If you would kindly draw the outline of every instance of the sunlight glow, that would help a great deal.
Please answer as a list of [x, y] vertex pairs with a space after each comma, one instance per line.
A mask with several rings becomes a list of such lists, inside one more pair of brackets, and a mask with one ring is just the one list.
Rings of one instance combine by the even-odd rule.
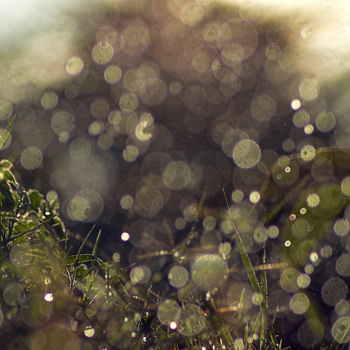
[[124, 241], [128, 241], [130, 237], [129, 233], [127, 232], [123, 232], [121, 235], [121, 239]]
[[45, 301], [50, 302], [52, 302], [54, 300], [53, 293], [51, 292], [47, 292], [49, 293], [46, 293], [44, 297]]

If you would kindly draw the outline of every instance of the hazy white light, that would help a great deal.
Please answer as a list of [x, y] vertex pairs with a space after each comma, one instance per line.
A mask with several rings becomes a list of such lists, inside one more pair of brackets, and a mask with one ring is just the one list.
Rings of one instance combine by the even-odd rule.
[[95, 333], [95, 329], [94, 328], [90, 326], [86, 326], [84, 330], [84, 335], [89, 338], [93, 337]]
[[291, 101], [291, 108], [294, 110], [296, 110], [300, 108], [301, 106], [301, 102], [299, 101], [301, 100], [295, 99]]
[[295, 60], [294, 65], [299, 72], [315, 76], [321, 81], [332, 78], [332, 75], [341, 76], [348, 68], [344, 62], [348, 62], [350, 37], [350, 28], [347, 15], [349, 12], [350, 2], [347, 0], [327, 1], [313, 0], [243, 0], [219, 0], [219, 2], [225, 3], [237, 7], [261, 20], [268, 19], [282, 20], [283, 16], [287, 16], [298, 23], [298, 17], [306, 24], [302, 27], [307, 30], [307, 35], [302, 35], [298, 42], [293, 41], [300, 55], [301, 51], [303, 59]]
[[49, 293], [46, 293], [44, 297], [45, 301], [50, 302], [52, 302], [54, 298], [53, 295], [53, 293], [51, 292], [47, 292]]
[[291, 242], [290, 240], [286, 240], [284, 243], [285, 247], [290, 247], [292, 243]]
[[[82, 4], [82, 0], [61, 0], [55, 3], [54, 1], [48, 0], [18, 0], [14, 1], [10, 0], [0, 0], [0, 40], [11, 40], [11, 36], [26, 34], [31, 29], [40, 27], [41, 28], [47, 28], [51, 25], [52, 26], [58, 13], [60, 13], [65, 9], [73, 9], [77, 5]], [[45, 12], [45, 16], [41, 15]]]
[[130, 237], [129, 233], [127, 232], [123, 232], [121, 235], [121, 239], [124, 241], [128, 241]]

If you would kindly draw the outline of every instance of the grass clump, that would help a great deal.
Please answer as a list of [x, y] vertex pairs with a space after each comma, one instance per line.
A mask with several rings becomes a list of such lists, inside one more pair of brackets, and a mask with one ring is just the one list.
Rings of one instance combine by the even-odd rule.
[[[196, 262], [196, 271], [192, 271], [193, 279], [182, 288], [168, 291], [166, 295], [153, 287], [152, 283], [138, 283], [142, 277], [142, 269], [131, 273], [115, 258], [110, 261], [104, 261], [98, 257], [98, 245], [102, 232], [92, 228], [76, 253], [70, 250], [69, 233], [58, 216], [58, 203], [49, 202], [37, 191], [24, 189], [16, 180], [9, 161], [3, 160], [0, 164], [0, 339], [3, 349], [175, 349], [285, 349], [275, 334], [274, 327], [268, 312], [267, 274], [263, 271], [259, 280], [237, 229], [235, 239], [244, 267], [247, 281], [238, 293], [238, 304], [229, 306], [218, 305], [215, 296], [221, 290], [213, 285], [218, 280], [214, 273], [226, 273], [224, 261], [212, 253], [204, 254]], [[198, 234], [196, 222], [186, 238], [168, 254], [176, 261], [191, 257], [191, 244]], [[249, 282], [257, 300], [255, 309], [246, 306]], [[201, 274], [206, 274], [208, 260], [214, 272], [207, 276], [205, 288], [201, 288]], [[92, 251], [87, 253], [83, 249], [88, 240], [96, 240]]]

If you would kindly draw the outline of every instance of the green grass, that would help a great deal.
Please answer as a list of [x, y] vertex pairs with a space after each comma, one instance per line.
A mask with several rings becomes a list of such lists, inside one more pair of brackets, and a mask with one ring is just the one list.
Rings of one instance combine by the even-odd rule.
[[[204, 291], [196, 284], [191, 281], [177, 291], [171, 290], [165, 295], [154, 287], [155, 281], [144, 284], [133, 283], [130, 276], [130, 269], [122, 265], [118, 260], [105, 261], [99, 257], [99, 243], [103, 232], [94, 227], [88, 232], [77, 251], [72, 251], [71, 239], [58, 214], [59, 203], [50, 203], [37, 191], [24, 189], [16, 180], [8, 160], [0, 162], [0, 258], [0, 340], [5, 348], [24, 348], [34, 342], [41, 342], [46, 349], [50, 343], [57, 341], [57, 328], [61, 334], [61, 342], [74, 342], [83, 346], [88, 343], [92, 348], [125, 349], [197, 349], [276, 350], [289, 349], [278, 335], [269, 308], [270, 285], [266, 247], [263, 247], [262, 259], [258, 266], [254, 266], [230, 209], [226, 196], [227, 212], [234, 229], [232, 240], [236, 248], [230, 254], [240, 254], [240, 259], [229, 270], [229, 276], [237, 274], [241, 265], [244, 272], [240, 275], [248, 282], [237, 297], [239, 301], [236, 305], [220, 305], [220, 298], [215, 297], [221, 292], [225, 293], [226, 284]], [[150, 258], [156, 259], [166, 256], [175, 262], [191, 260], [196, 253], [201, 254], [201, 250], [196, 249], [196, 241], [200, 235], [196, 221], [187, 236], [176, 247], [166, 252], [154, 252]], [[170, 327], [170, 320], [165, 322], [159, 315], [159, 307], [167, 298], [173, 305], [177, 305], [179, 312], [188, 317], [183, 322], [174, 314], [173, 320], [177, 322], [176, 330]], [[252, 292], [259, 301], [256, 306], [247, 310], [249, 284]], [[336, 341], [328, 349], [337, 350], [343, 348]], [[94, 241], [90, 253], [87, 246], [88, 241]], [[165, 272], [159, 279], [167, 280]]]
[[[237, 312], [238, 317], [233, 324], [223, 317], [212, 295], [207, 296], [197, 291], [193, 285], [188, 288], [187, 295], [180, 303], [175, 293], [168, 296], [184, 307], [187, 302], [198, 306], [198, 314], [206, 325], [197, 333], [196, 318], [184, 325], [185, 329], [182, 333], [188, 334], [195, 333], [191, 336], [185, 336], [161, 323], [156, 315], [161, 297], [152, 289], [152, 285], [131, 284], [128, 271], [117, 261], [104, 261], [98, 257], [98, 246], [101, 236], [101, 231], [96, 231], [94, 226], [87, 234], [76, 253], [70, 251], [68, 233], [58, 215], [58, 204], [47, 202], [38, 191], [25, 191], [12, 174], [10, 162], [2, 160], [0, 173], [2, 180], [0, 184], [1, 195], [0, 228], [1, 277], [0, 284], [1, 293], [0, 304], [1, 316], [0, 339], [9, 349], [16, 342], [23, 345], [31, 342], [37, 331], [44, 328], [49, 333], [40, 341], [49, 344], [50, 337], [54, 338], [54, 328], [59, 325], [66, 337], [81, 343], [87, 342], [103, 344], [108, 344], [112, 348], [146, 349], [151, 346], [156, 349], [162, 349], [162, 344], [167, 343], [167, 349], [200, 349], [204, 348], [271, 349], [282, 349], [282, 344], [277, 342], [274, 330], [267, 311], [268, 283], [266, 277], [266, 273], [262, 273], [262, 281], [258, 280], [238, 230], [235, 239], [246, 272], [254, 292], [263, 296], [259, 316], [253, 326], [248, 324], [239, 305]], [[174, 256], [185, 256], [192, 241], [198, 234], [195, 223], [191, 231], [184, 241], [170, 253]], [[83, 252], [87, 241], [95, 235], [95, 243], [90, 253]], [[118, 315], [114, 322], [107, 322], [112, 315]], [[53, 301], [45, 301], [52, 294]], [[239, 334], [240, 329], [244, 329], [244, 333]]]

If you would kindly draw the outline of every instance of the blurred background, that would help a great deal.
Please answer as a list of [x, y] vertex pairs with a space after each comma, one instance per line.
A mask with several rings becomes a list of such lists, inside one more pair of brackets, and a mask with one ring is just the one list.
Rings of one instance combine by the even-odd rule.
[[[148, 280], [171, 263], [170, 252], [186, 237], [195, 218], [202, 220], [199, 246], [218, 246], [229, 242], [234, 228], [220, 224], [227, 208], [223, 189], [232, 208], [238, 208], [238, 216], [254, 208], [254, 215], [239, 224], [257, 264], [262, 243], [253, 232], [271, 208], [260, 199], [263, 182], [269, 177], [271, 167], [280, 156], [303, 152], [312, 156], [319, 147], [350, 147], [349, 97], [349, 45], [350, 17], [346, 1], [286, 1], [282, 4], [276, 1], [146, 0], [83, 0], [53, 2], [46, 0], [0, 1], [0, 136], [8, 135], [7, 125], [14, 118], [14, 127], [1, 151], [1, 156], [14, 161], [16, 173], [26, 188], [36, 188], [43, 192], [49, 201], [59, 200], [62, 217], [71, 234], [73, 243], [78, 245], [93, 224], [102, 229], [101, 255], [120, 260], [126, 266], [147, 265]], [[307, 343], [306, 334], [298, 332], [299, 341]], [[291, 317], [286, 332], [297, 322]], [[287, 293], [277, 294], [275, 300], [286, 298]], [[167, 292], [163, 282], [159, 288]]]

